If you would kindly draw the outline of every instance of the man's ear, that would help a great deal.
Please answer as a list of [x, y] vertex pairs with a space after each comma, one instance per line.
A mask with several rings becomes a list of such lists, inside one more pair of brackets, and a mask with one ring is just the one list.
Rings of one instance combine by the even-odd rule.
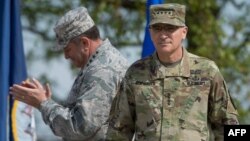
[[182, 38], [184, 41], [184, 38], [185, 40], [188, 32], [188, 27], [186, 26], [184, 27], [183, 28]]
[[89, 50], [90, 46], [90, 40], [86, 37], [81, 37], [81, 44], [83, 47], [84, 51], [85, 51]]

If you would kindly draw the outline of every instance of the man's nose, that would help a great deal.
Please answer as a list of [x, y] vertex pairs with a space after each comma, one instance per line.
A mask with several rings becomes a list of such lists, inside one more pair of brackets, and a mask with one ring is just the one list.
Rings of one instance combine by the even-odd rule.
[[161, 33], [159, 33], [161, 38], [169, 37], [170, 36], [170, 32], [169, 32], [165, 30], [158, 31]]

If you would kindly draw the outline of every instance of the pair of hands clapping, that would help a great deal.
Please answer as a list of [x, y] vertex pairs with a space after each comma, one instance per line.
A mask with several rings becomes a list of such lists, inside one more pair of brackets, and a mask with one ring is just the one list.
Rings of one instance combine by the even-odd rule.
[[21, 82], [21, 84], [12, 84], [14, 85], [10, 87], [9, 92], [13, 97], [14, 100], [17, 100], [23, 102], [36, 108], [39, 108], [41, 102], [46, 101], [46, 100], [51, 98], [52, 93], [48, 83], [44, 86], [37, 80], [33, 78], [32, 79], [28, 79], [25, 81]]

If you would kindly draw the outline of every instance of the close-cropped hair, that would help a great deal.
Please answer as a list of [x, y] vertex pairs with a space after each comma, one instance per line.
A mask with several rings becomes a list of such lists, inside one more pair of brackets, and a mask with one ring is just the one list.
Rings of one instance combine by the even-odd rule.
[[77, 44], [77, 46], [80, 42], [80, 37], [86, 37], [92, 40], [95, 40], [100, 39], [100, 35], [99, 30], [95, 24], [94, 26], [89, 29], [83, 33], [72, 39], [71, 42]]
[[84, 36], [93, 40], [96, 40], [100, 38], [100, 35], [99, 30], [95, 24], [94, 26], [89, 29], [79, 36]]

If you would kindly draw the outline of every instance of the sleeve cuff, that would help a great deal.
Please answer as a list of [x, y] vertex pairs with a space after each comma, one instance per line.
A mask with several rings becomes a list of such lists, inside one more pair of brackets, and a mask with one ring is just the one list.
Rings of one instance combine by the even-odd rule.
[[41, 113], [44, 121], [47, 125], [48, 124], [51, 111], [55, 108], [53, 107], [56, 107], [57, 103], [50, 99], [49, 99], [47, 100], [46, 100], [42, 102], [41, 103], [38, 109]]

